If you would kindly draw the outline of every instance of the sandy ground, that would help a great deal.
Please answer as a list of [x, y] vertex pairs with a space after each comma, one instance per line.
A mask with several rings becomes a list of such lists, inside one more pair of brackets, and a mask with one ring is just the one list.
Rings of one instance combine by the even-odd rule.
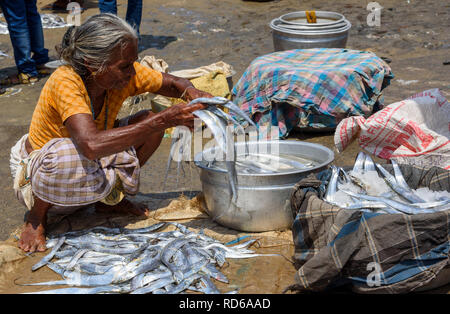
[[[374, 51], [378, 56], [388, 58], [395, 77], [384, 93], [385, 103], [389, 104], [401, 100], [418, 92], [432, 88], [440, 88], [445, 97], [450, 98], [449, 65], [443, 65], [450, 60], [450, 5], [444, 1], [388, 0], [378, 2], [383, 6], [380, 27], [369, 27], [366, 22], [368, 1], [355, 0], [343, 1], [282, 0], [265, 2], [252, 2], [237, 0], [209, 1], [199, 0], [169, 0], [163, 1], [145, 0], [141, 28], [142, 41], [139, 56], [153, 55], [166, 61], [171, 71], [192, 68], [213, 63], [221, 60], [232, 65], [236, 73], [232, 79], [236, 82], [253, 59], [261, 55], [273, 52], [272, 36], [268, 23], [274, 18], [288, 12], [313, 9], [340, 12], [352, 23], [347, 48]], [[13, 86], [22, 90], [17, 94], [0, 96], [0, 106], [3, 118], [0, 123], [0, 143], [3, 148], [0, 152], [0, 176], [5, 179], [0, 181], [0, 241], [8, 239], [10, 234], [23, 224], [25, 210], [16, 199], [13, 192], [9, 164], [10, 147], [27, 131], [34, 108], [46, 77], [33, 85]], [[153, 209], [163, 208], [180, 195], [179, 191], [196, 192], [201, 190], [197, 169], [193, 168], [183, 185], [177, 189], [171, 184], [165, 194], [161, 189], [163, 173], [167, 159], [170, 141], [165, 139], [158, 150], [143, 169], [140, 194]], [[322, 144], [334, 150], [333, 134], [309, 134], [293, 133], [289, 138]], [[45, 45], [50, 51], [50, 57], [57, 58], [54, 46], [60, 42], [65, 29], [44, 29]], [[359, 149], [356, 142], [344, 152], [335, 156], [335, 165], [351, 165]], [[15, 65], [12, 57], [0, 57], [0, 77], [15, 72]], [[96, 1], [86, 0], [82, 20], [99, 12]], [[13, 57], [13, 52], [8, 35], [0, 35], [0, 50]], [[118, 0], [118, 15], [124, 18], [126, 9], [126, 1]], [[283, 284], [292, 284], [292, 268]], [[53, 1], [39, 0], [38, 9]], [[279, 293], [281, 288], [267, 293]], [[249, 289], [251, 293], [263, 291]], [[63, 18], [68, 15], [59, 13]]]

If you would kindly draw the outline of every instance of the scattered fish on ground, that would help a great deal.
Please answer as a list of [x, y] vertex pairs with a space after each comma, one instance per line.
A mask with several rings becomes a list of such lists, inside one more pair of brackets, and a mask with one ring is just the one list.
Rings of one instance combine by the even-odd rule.
[[61, 28], [70, 26], [68, 25], [62, 17], [55, 14], [41, 14], [41, 19], [42, 27], [45, 28]]
[[22, 88], [19, 88], [10, 87], [6, 88], [3, 94], [0, 95], [4, 97], [9, 97], [17, 94], [21, 92], [22, 90]]
[[[45, 28], [51, 29], [52, 28], [61, 28], [71, 26], [65, 22], [64, 18], [58, 15], [54, 14], [40, 14], [42, 27]], [[1, 22], [0, 20], [0, 34], [9, 34], [9, 32], [8, 27], [6, 22]], [[1, 12], [0, 17], [0, 18], [4, 18], [3, 12], [2, 14]]]
[[[6, 53], [0, 50], [0, 57], [5, 57], [9, 58], [12, 56], [10, 56]], [[2, 26], [0, 22], [0, 34], [2, 33], [1, 30]]]
[[[72, 287], [33, 292], [37, 294], [48, 294], [52, 293], [63, 294], [126, 293], [138, 294], [147, 293], [168, 294], [192, 291], [207, 293], [221, 293], [215, 285], [212, 279], [228, 283], [228, 279], [216, 266], [222, 267], [228, 259], [250, 258], [260, 256], [280, 256], [276, 254], [258, 254], [247, 248], [258, 240], [254, 239], [234, 246], [227, 246], [201, 232], [196, 233], [179, 223], [171, 222], [167, 223], [158, 223], [145, 228], [135, 229], [127, 229], [96, 227], [86, 230], [68, 232], [51, 238], [47, 242], [47, 248], [52, 248], [51, 252], [31, 267], [33, 271], [46, 266], [62, 277], [61, 280], [33, 283], [22, 283], [23, 286], [42, 286], [67, 285]], [[168, 225], [173, 225], [178, 228], [173, 231], [156, 231]], [[236, 289], [225, 293], [237, 293]]]
[[409, 187], [401, 172], [399, 165], [394, 161], [391, 162], [393, 167], [394, 174], [392, 174], [379, 164], [373, 162], [372, 158], [367, 154], [360, 152], [357, 156], [352, 170], [347, 172], [342, 168], [331, 165], [331, 175], [323, 199], [329, 203], [336, 205], [342, 208], [366, 211], [374, 211], [380, 213], [387, 213], [396, 214], [400, 213], [410, 215], [424, 213], [432, 213], [450, 209], [450, 193], [447, 191], [432, 191], [427, 188], [422, 188], [415, 190]]
[[[0, 34], [9, 34], [8, 26], [6, 22], [0, 21]], [[0, 18], [4, 18], [4, 17], [3, 13], [0, 13]]]

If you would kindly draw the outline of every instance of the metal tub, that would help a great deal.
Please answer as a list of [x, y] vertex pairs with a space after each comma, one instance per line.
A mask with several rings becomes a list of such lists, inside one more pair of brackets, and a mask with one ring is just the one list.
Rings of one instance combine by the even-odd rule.
[[[205, 162], [201, 161], [203, 153], [208, 153], [212, 148], [205, 151], [195, 156], [195, 163], [200, 169], [200, 179], [207, 209], [209, 216], [218, 223], [230, 228], [250, 232], [258, 232], [291, 228], [293, 217], [290, 205], [290, 195], [295, 184], [310, 173], [323, 170], [335, 159], [332, 151], [322, 145], [298, 141], [284, 140], [280, 141], [248, 142], [249, 147], [259, 147], [260, 151], [269, 147], [268, 153], [275, 153], [270, 151], [270, 145], [278, 144], [279, 153], [296, 155], [316, 161], [318, 165], [313, 168], [291, 172], [271, 174], [237, 174], [237, 203], [232, 203], [229, 189], [228, 174], [220, 169], [212, 169], [207, 167]], [[242, 150], [245, 143], [235, 143], [236, 151]]]
[[345, 48], [351, 26], [351, 23], [339, 14], [333, 18], [329, 16], [333, 12], [317, 11], [318, 23], [301, 23], [302, 19], [295, 20], [294, 17], [300, 17], [304, 12], [296, 12], [284, 15], [279, 18], [274, 19], [269, 23], [272, 30], [273, 43], [275, 51], [281, 51], [295, 49], [326, 48]]

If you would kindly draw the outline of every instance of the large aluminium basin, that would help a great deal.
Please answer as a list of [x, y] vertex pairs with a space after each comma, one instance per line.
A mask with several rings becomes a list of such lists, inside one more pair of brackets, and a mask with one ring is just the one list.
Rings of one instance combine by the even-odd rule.
[[[251, 174], [237, 173], [237, 199], [235, 204], [231, 199], [228, 177], [226, 170], [214, 168], [208, 168], [207, 163], [202, 160], [202, 154], [209, 153], [213, 148], [207, 149], [195, 156], [195, 163], [200, 169], [200, 177], [206, 205], [209, 216], [219, 224], [233, 229], [250, 232], [258, 232], [291, 228], [293, 217], [290, 204], [290, 197], [292, 189], [297, 182], [311, 173], [323, 170], [334, 160], [334, 154], [330, 149], [318, 144], [292, 140], [276, 140], [278, 141], [248, 142], [249, 147], [258, 147], [260, 151], [269, 148], [267, 153], [291, 154], [315, 161], [315, 166], [307, 169], [301, 169], [290, 172], [263, 174]], [[244, 142], [234, 144], [237, 152], [242, 151]], [[278, 147], [271, 151], [269, 147]]]

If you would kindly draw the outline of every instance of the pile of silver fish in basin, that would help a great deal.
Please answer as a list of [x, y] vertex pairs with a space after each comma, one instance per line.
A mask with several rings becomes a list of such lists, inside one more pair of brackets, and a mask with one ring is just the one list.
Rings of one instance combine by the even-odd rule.
[[[47, 243], [47, 248], [52, 248], [51, 252], [32, 267], [33, 271], [46, 266], [61, 276], [62, 280], [34, 283], [19, 284], [26, 286], [42, 286], [67, 285], [72, 287], [33, 292], [43, 294], [94, 294], [98, 293], [163, 294], [176, 294], [188, 290], [207, 294], [224, 293], [238, 293], [237, 289], [220, 293], [212, 279], [229, 284], [228, 278], [217, 267], [221, 267], [230, 259], [249, 258], [259, 256], [275, 256], [279, 254], [258, 254], [247, 248], [258, 240], [253, 239], [231, 246], [222, 243], [205, 235], [202, 231], [195, 233], [182, 224], [170, 222], [163, 222], [139, 229], [110, 228], [100, 226], [84, 230], [67, 232], [49, 239]], [[155, 232], [168, 224], [178, 227], [174, 231]]]
[[414, 214], [431, 213], [448, 210], [450, 209], [450, 193], [447, 191], [433, 191], [427, 188], [413, 189], [409, 187], [404, 177], [398, 164], [393, 160], [391, 160], [394, 174], [392, 174], [381, 165], [374, 162], [370, 156], [360, 151], [357, 157], [353, 169], [347, 173], [342, 167], [331, 166], [331, 176], [323, 199], [329, 203], [343, 208], [381, 213], [397, 214], [401, 213], [410, 215]]

